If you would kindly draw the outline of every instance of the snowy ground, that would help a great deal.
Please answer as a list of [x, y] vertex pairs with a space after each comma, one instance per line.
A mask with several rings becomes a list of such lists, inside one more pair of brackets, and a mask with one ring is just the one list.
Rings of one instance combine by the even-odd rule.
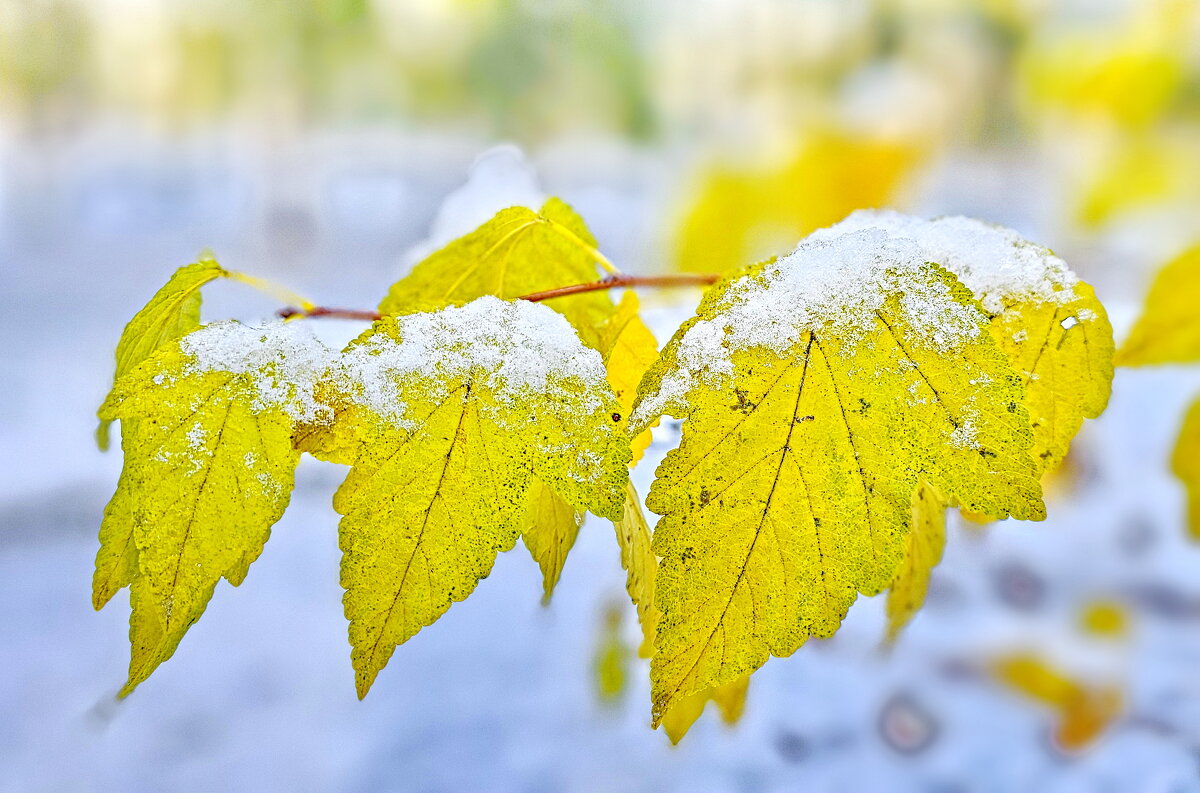
[[[1089, 423], [1078, 443], [1080, 475], [1073, 491], [1051, 502], [1045, 524], [1001, 523], [982, 533], [956, 528], [926, 608], [890, 655], [879, 652], [883, 604], [862, 600], [837, 636], [770, 662], [753, 678], [745, 720], [731, 732], [707, 713], [678, 749], [648, 727], [648, 688], [642, 666], [620, 706], [606, 709], [595, 700], [590, 667], [604, 606], [624, 593], [611, 527], [594, 518], [584, 528], [551, 606], [539, 607], [540, 575], [522, 547], [504, 555], [473, 597], [398, 650], [365, 702], [355, 699], [337, 577], [336, 517], [328, 503], [341, 469], [305, 459], [292, 505], [242, 588], [222, 586], [177, 653], [126, 701], [113, 702], [127, 659], [125, 598], [96, 614], [88, 603], [95, 533], [120, 463], [92, 446], [93, 412], [110, 378], [111, 349], [123, 323], [173, 267], [210, 245], [233, 267], [280, 278], [330, 304], [369, 306], [394, 275], [395, 262], [426, 233], [462, 162], [450, 161], [440, 171], [397, 179], [350, 176], [323, 206], [319, 238], [281, 209], [264, 225], [226, 199], [251, 190], [237, 171], [208, 181], [183, 174], [178, 185], [117, 168], [47, 182], [54, 190], [1, 196], [0, 278], [3, 467], [0, 492], [0, 792], [13, 791], [546, 791], [1031, 791], [1200, 791], [1200, 583], [1200, 549], [1183, 540], [1181, 494], [1165, 468], [1183, 405], [1200, 390], [1200, 371], [1119, 372], [1112, 406], [1102, 420]], [[1049, 746], [1050, 714], [989, 682], [977, 668], [997, 651], [1033, 648], [1070, 669], [1126, 685], [1130, 714], [1082, 756], [1064, 757]], [[634, 178], [590, 188], [577, 181], [564, 187], [617, 261], [636, 260], [637, 235], [621, 235], [625, 223], [641, 229], [653, 191]], [[954, 169], [932, 176], [925, 208], [989, 214], [1057, 246], [1036, 206], [1012, 202], [1013, 181], [998, 177], [981, 198], [969, 171]], [[1135, 310], [1142, 270], [1104, 270], [1124, 252], [1119, 238], [1088, 250], [1086, 273], [1125, 323]], [[932, 744], [914, 756], [897, 753], [878, 734], [881, 708], [902, 694], [938, 725]], [[1076, 629], [1077, 609], [1096, 597], [1119, 597], [1133, 608], [1132, 639], [1107, 643]], [[216, 311], [252, 316], [275, 307], [220, 283], [208, 302]], [[650, 318], [663, 340], [689, 308], [648, 299]], [[676, 439], [668, 426], [635, 474], [643, 493], [658, 458]], [[394, 207], [374, 218], [354, 207]]]

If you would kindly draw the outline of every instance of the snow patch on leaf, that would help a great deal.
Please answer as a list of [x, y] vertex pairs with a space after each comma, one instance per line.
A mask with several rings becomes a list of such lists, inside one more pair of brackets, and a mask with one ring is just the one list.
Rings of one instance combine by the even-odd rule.
[[[1079, 280], [1065, 262], [1048, 249], [1025, 240], [1012, 229], [961, 216], [951, 216], [928, 220], [889, 210], [858, 210], [834, 226], [816, 231], [808, 237], [807, 241], [830, 241], [848, 233], [871, 229], [881, 229], [895, 236], [913, 240], [920, 248], [924, 257], [945, 267], [956, 275], [975, 295], [989, 314], [998, 315], [1014, 304], [1025, 302], [1050, 302], [1064, 304], [1076, 299], [1074, 288]], [[1080, 316], [1083, 321], [1093, 318]]]
[[439, 311], [404, 315], [394, 319], [395, 338], [391, 333], [377, 333], [344, 352], [340, 369], [349, 380], [351, 398], [379, 415], [403, 427], [411, 427], [400, 391], [405, 381], [422, 380], [433, 390], [424, 392], [424, 397], [435, 401], [448, 395], [451, 384], [465, 377], [480, 381], [493, 395], [496, 401], [506, 405], [536, 396], [562, 401], [570, 411], [590, 415], [603, 405], [609, 389], [605, 367], [599, 353], [583, 345], [574, 329], [562, 315], [542, 305], [525, 301], [510, 302], [486, 295], [460, 307], [448, 307]]
[[633, 414], [630, 425], [639, 427], [657, 415], [685, 411], [687, 394], [700, 383], [715, 386], [733, 374], [732, 354], [740, 349], [761, 348], [784, 354], [808, 332], [837, 337], [852, 345], [876, 329], [878, 313], [889, 298], [897, 298], [904, 323], [915, 332], [914, 337], [948, 355], [979, 336], [979, 312], [959, 302], [944, 282], [927, 277], [927, 258], [918, 243], [881, 229], [865, 229], [803, 240], [791, 255], [750, 271], [730, 284], [713, 310], [714, 318], [695, 322], [678, 342], [675, 365], [664, 377], [657, 393], [645, 395]]
[[231, 321], [210, 324], [180, 339], [181, 351], [193, 360], [183, 373], [222, 372], [250, 376], [256, 391], [255, 409], [278, 408], [297, 422], [319, 422], [329, 419], [329, 408], [315, 397], [315, 385], [331, 366], [335, 357], [334, 352], [324, 345], [307, 326], [293, 322], [271, 322], [258, 327]]

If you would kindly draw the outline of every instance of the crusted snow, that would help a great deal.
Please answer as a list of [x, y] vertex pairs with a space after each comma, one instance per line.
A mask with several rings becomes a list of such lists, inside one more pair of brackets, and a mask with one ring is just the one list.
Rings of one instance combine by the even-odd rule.
[[945, 354], [960, 348], [980, 333], [981, 312], [958, 302], [944, 283], [929, 277], [925, 253], [917, 242], [881, 229], [869, 228], [838, 235], [826, 234], [802, 241], [793, 253], [764, 268], [762, 274], [744, 276], [731, 284], [716, 307], [714, 319], [697, 321], [675, 345], [675, 365], [664, 375], [658, 392], [645, 396], [631, 416], [631, 428], [639, 428], [660, 414], [685, 412], [687, 395], [699, 382], [718, 387], [733, 371], [732, 354], [741, 349], [764, 348], [781, 354], [796, 345], [807, 331], [819, 331], [852, 345], [875, 328], [879, 311], [890, 296], [899, 298], [900, 319], [913, 337]]
[[807, 238], [812, 241], [828, 240], [849, 232], [875, 228], [915, 241], [929, 261], [937, 262], [955, 274], [978, 298], [986, 311], [995, 316], [1014, 303], [1028, 301], [1067, 303], [1073, 299], [1077, 278], [1064, 261], [1048, 249], [1025, 240], [1011, 229], [962, 216], [951, 216], [928, 220], [889, 210], [858, 210], [834, 226], [816, 231]]
[[421, 381], [423, 398], [436, 400], [445, 396], [453, 385], [467, 376], [486, 387], [498, 403], [511, 404], [548, 395], [576, 415], [590, 414], [601, 407], [608, 387], [605, 368], [599, 353], [582, 345], [575, 331], [562, 315], [543, 305], [525, 301], [508, 302], [487, 295], [462, 306], [396, 317], [400, 342], [380, 333], [344, 352], [340, 367], [353, 386], [348, 393], [376, 413], [409, 430], [413, 425], [402, 395], [402, 385]]
[[249, 375], [256, 393], [254, 408], [260, 410], [270, 408], [281, 409], [296, 421], [317, 421], [328, 416], [329, 409], [315, 398], [315, 384], [327, 372], [336, 355], [317, 338], [309, 327], [301, 323], [277, 321], [255, 326], [230, 321], [210, 324], [183, 337], [180, 342], [182, 351], [194, 359], [185, 373], [217, 371]]

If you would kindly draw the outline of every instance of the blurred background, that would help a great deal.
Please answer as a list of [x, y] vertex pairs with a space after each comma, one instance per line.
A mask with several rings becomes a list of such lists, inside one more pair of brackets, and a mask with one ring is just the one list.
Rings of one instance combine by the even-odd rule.
[[[890, 651], [882, 650], [883, 603], [862, 599], [834, 639], [814, 642], [754, 675], [742, 721], [730, 729], [709, 711], [677, 748], [648, 726], [648, 686], [610, 526], [594, 517], [585, 525], [551, 605], [539, 606], [540, 574], [522, 548], [504, 555], [473, 597], [398, 651], [365, 703], [354, 698], [337, 577], [336, 517], [328, 503], [342, 471], [305, 459], [292, 506], [242, 588], [222, 587], [177, 654], [126, 702], [113, 702], [127, 663], [125, 598], [96, 615], [88, 602], [96, 530], [120, 462], [93, 447], [94, 412], [111, 379], [112, 351], [123, 325], [174, 269], [210, 248], [226, 266], [282, 282], [322, 304], [370, 308], [412, 262], [508, 205], [558, 194], [584, 215], [608, 257], [626, 272], [717, 271], [789, 250], [801, 236], [863, 206], [891, 206], [925, 215], [966, 214], [1008, 225], [1059, 253], [1098, 290], [1122, 335], [1157, 268], [1200, 239], [1200, 3], [1192, 0], [467, 0], [0, 0], [0, 495], [0, 791], [467, 791], [1200, 791], [1200, 549], [1185, 536], [1183, 493], [1167, 466], [1184, 405], [1200, 391], [1200, 369], [1119, 370], [1110, 411], [1084, 428], [1065, 470], [1050, 483], [1048, 521], [954, 527], [926, 607]], [[280, 306], [221, 282], [206, 291], [208, 317], [264, 317]], [[648, 318], [662, 343], [692, 310], [698, 293], [644, 294]], [[634, 476], [642, 492], [679, 428], [666, 424]], [[321, 332], [347, 339], [359, 327], [329, 323]]]

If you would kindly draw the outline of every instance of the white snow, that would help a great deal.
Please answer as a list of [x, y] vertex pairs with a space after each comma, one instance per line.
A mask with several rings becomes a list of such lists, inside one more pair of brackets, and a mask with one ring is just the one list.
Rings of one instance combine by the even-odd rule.
[[732, 283], [716, 307], [716, 318], [699, 321], [687, 331], [676, 346], [676, 365], [665, 374], [659, 392], [649, 395], [638, 404], [631, 419], [631, 429], [638, 430], [655, 417], [663, 414], [684, 415], [687, 394], [700, 382], [716, 386], [732, 373], [732, 353], [743, 349], [762, 348], [781, 353], [796, 345], [806, 331], [820, 331], [836, 336], [851, 345], [876, 326], [876, 315], [889, 297], [899, 297], [902, 323], [919, 339], [948, 354], [978, 335], [983, 316], [976, 310], [956, 302], [947, 286], [928, 277], [925, 253], [916, 242], [882, 229], [862, 229], [839, 235], [830, 234], [804, 240], [793, 253], [766, 267], [761, 274], [746, 275]]
[[468, 376], [486, 386], [498, 402], [509, 404], [548, 394], [575, 414], [589, 414], [602, 407], [608, 386], [604, 364], [598, 352], [582, 345], [574, 329], [562, 315], [540, 304], [523, 301], [508, 302], [487, 295], [463, 306], [397, 317], [400, 343], [381, 332], [343, 354], [338, 370], [348, 379], [349, 393], [376, 413], [406, 428], [411, 428], [401, 387], [420, 383], [423, 398], [436, 400], [448, 394], [452, 385]]
[[849, 232], [871, 229], [882, 229], [894, 235], [914, 240], [927, 259], [939, 263], [955, 274], [975, 294], [989, 314], [998, 315], [1014, 303], [1028, 301], [1065, 303], [1074, 298], [1073, 288], [1079, 280], [1063, 260], [1048, 249], [1025, 240], [1011, 229], [962, 216], [951, 216], [928, 220], [890, 210], [858, 210], [834, 226], [813, 232], [807, 241], [827, 241]]
[[210, 324], [183, 337], [180, 342], [182, 351], [195, 359], [188, 372], [220, 371], [250, 375], [257, 393], [255, 409], [278, 408], [297, 421], [318, 421], [328, 414], [328, 407], [319, 403], [315, 396], [315, 386], [334, 360], [334, 352], [324, 345], [305, 323], [277, 321], [255, 326], [232, 321]]

